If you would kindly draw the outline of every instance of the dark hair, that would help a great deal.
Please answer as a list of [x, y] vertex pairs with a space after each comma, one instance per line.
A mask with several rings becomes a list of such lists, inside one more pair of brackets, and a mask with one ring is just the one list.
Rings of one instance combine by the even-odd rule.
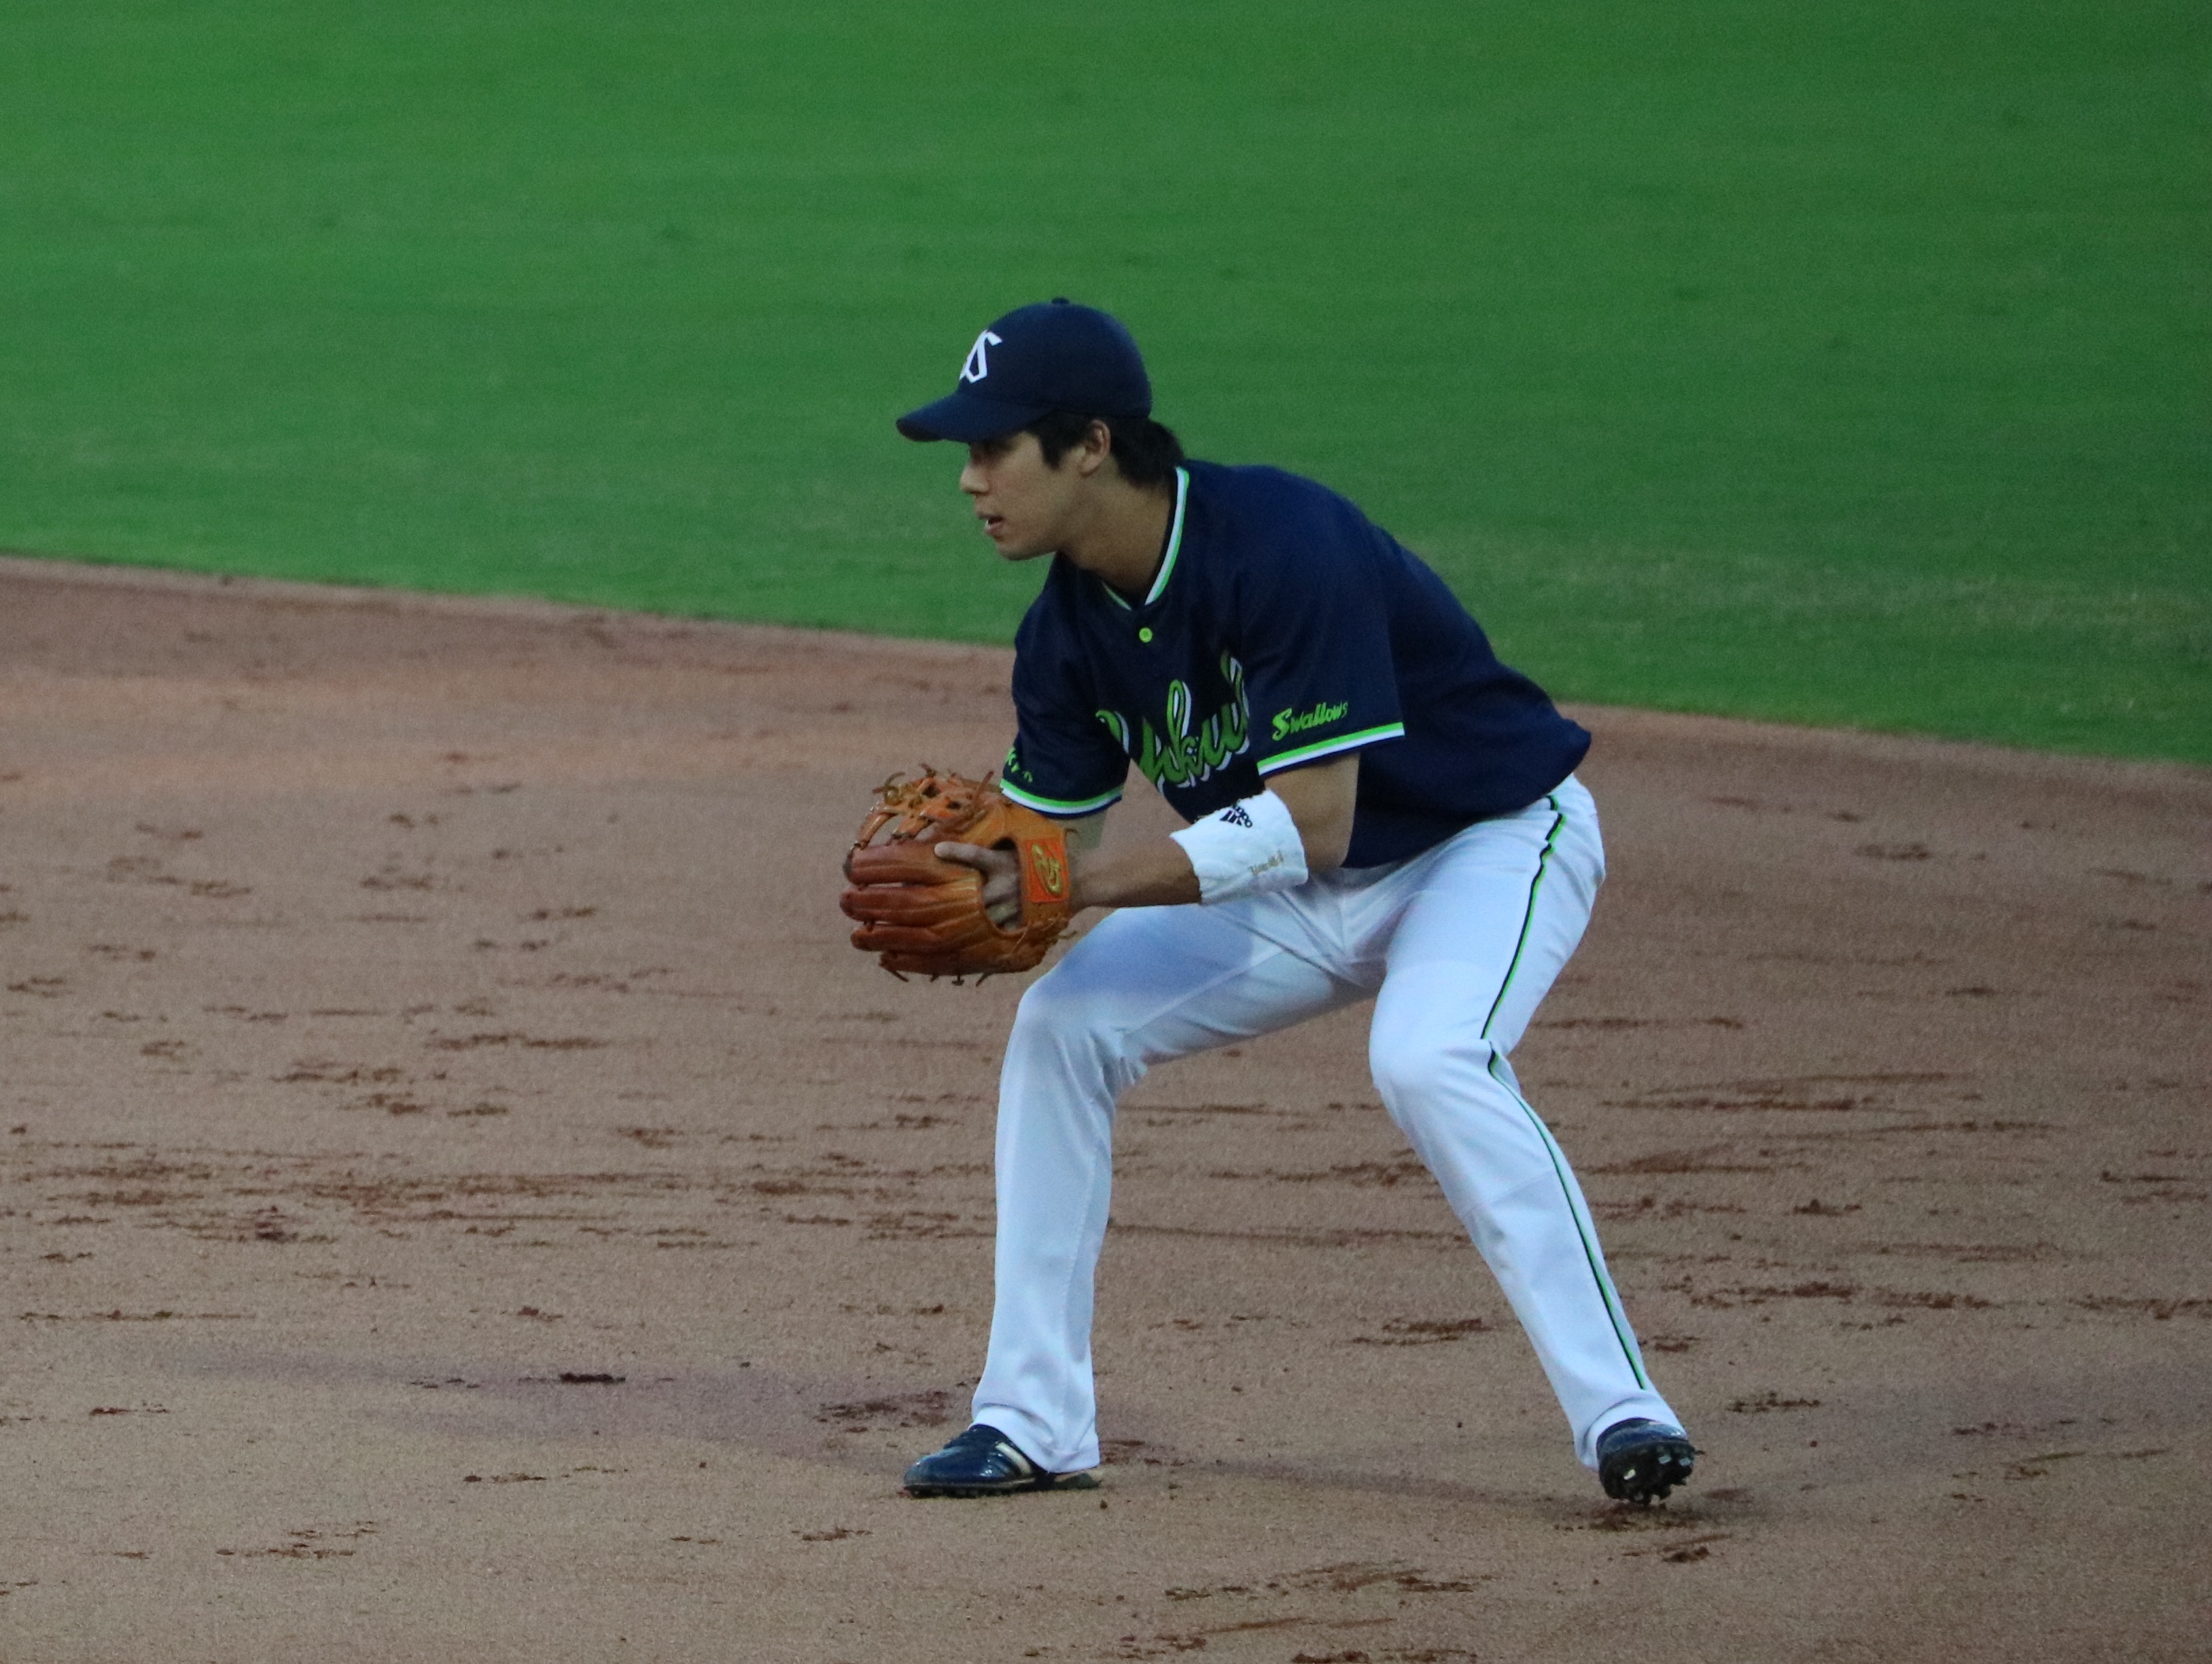
[[1110, 434], [1110, 452], [1124, 479], [1133, 485], [1146, 488], [1166, 485], [1172, 481], [1176, 467], [1185, 459], [1182, 446], [1172, 430], [1147, 416], [1095, 416], [1066, 411], [1051, 411], [1025, 429], [1036, 435], [1047, 465], [1056, 468], [1066, 452], [1083, 441], [1093, 421], [1103, 422]]

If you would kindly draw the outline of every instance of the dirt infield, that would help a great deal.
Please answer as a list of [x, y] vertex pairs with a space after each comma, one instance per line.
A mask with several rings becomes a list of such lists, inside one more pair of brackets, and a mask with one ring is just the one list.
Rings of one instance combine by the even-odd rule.
[[1158, 1073], [1125, 1106], [1098, 1333], [1109, 1473], [1100, 1492], [969, 1504], [903, 1499], [900, 1467], [962, 1422], [988, 1319], [991, 1100], [997, 1047], [1020, 984], [900, 986], [843, 944], [831, 857], [875, 780], [918, 759], [980, 768], [1006, 743], [1004, 653], [501, 605], [380, 598], [0, 562], [0, 1657], [13, 1661], [1208, 1659], [1236, 1661], [2164, 1659], [2208, 1655], [2212, 1321], [2212, 775], [1741, 724], [1584, 709], [1613, 872], [1591, 935], [1516, 1060], [1580, 1169], [1656, 1371], [1705, 1452], [1693, 1489], [1646, 1515], [1603, 1504], [1486, 1271], [1376, 1102], [1358, 1012]]

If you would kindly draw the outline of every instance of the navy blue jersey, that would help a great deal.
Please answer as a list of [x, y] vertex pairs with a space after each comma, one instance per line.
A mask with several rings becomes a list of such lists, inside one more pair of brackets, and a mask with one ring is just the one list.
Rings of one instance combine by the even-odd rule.
[[1440, 579], [1346, 500], [1315, 483], [1275, 469], [1191, 463], [1180, 471], [1167, 550], [1149, 594], [1133, 601], [1060, 556], [1018, 633], [1013, 687], [1018, 733], [1003, 773], [1007, 796], [1049, 816], [1093, 814], [1119, 799], [1130, 761], [1191, 821], [1262, 790], [1266, 774], [1358, 749], [1362, 754], [1348, 866], [1371, 866], [1416, 855], [1478, 820], [1526, 807], [1566, 778], [1587, 751], [1590, 736], [1557, 711], [1540, 687], [1498, 661], [1482, 631]]

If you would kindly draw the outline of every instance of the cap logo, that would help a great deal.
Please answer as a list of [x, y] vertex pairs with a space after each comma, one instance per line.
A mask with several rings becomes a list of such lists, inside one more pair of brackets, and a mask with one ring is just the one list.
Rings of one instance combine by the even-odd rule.
[[989, 375], [987, 347], [1003, 344], [1002, 337], [987, 329], [978, 337], [969, 355], [959, 379], [962, 383], [976, 383], [984, 380]]

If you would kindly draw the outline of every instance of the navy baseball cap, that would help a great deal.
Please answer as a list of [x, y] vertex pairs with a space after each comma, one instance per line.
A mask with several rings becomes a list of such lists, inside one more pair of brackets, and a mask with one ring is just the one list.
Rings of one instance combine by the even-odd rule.
[[970, 349], [952, 393], [898, 418], [897, 431], [910, 440], [977, 443], [1021, 429], [1054, 410], [1115, 418], [1150, 415], [1152, 392], [1140, 354], [1128, 331], [1115, 318], [1096, 309], [1057, 299], [1011, 311], [983, 330]]

